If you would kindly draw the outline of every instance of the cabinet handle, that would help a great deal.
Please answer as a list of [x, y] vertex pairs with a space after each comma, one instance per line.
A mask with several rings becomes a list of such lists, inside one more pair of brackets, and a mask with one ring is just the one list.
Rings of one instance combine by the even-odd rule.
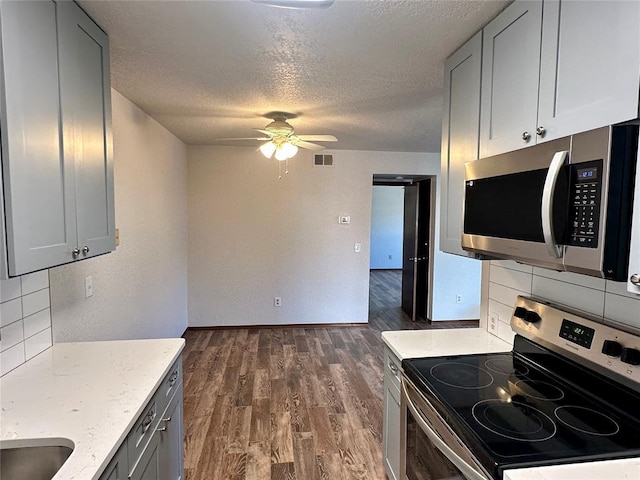
[[165, 424], [164, 426], [157, 429], [157, 431], [162, 432], [166, 431], [167, 429], [166, 422], [170, 422], [171, 421], [171, 417], [168, 417], [161, 420], [163, 422], [165, 422]]
[[388, 364], [388, 366], [391, 372], [395, 375], [397, 375], [398, 371], [398, 367], [391, 361], [389, 361]]
[[528, 142], [530, 140], [531, 136], [529, 132], [526, 131], [522, 133], [522, 140], [525, 140], [523, 141]]
[[178, 370], [174, 371], [169, 379], [169, 382], [170, 386], [174, 386], [173, 385], [176, 381], [178, 377]]
[[640, 274], [635, 274], [631, 275], [630, 279], [629, 279], [632, 284], [636, 286], [640, 286]]
[[85, 245], [82, 249], [82, 253], [85, 255], [89, 253], [90, 249], [89, 247]]
[[76, 248], [72, 250], [72, 255], [75, 259], [76, 258], [79, 256], [80, 252], [79, 248]]
[[143, 433], [147, 431], [156, 415], [155, 412], [150, 412], [152, 413], [147, 414], [142, 423], [143, 431]]
[[541, 137], [544, 137], [546, 133], [546, 129], [544, 127], [540, 126], [536, 128], [536, 134]]

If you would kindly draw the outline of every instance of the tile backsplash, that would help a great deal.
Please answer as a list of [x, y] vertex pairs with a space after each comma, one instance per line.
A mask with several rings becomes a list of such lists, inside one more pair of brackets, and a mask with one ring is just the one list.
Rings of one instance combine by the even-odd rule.
[[52, 343], [49, 280], [48, 269], [8, 280], [0, 280], [0, 376], [12, 370], [43, 351], [51, 347]]
[[512, 340], [513, 334], [509, 324], [516, 296], [519, 295], [539, 297], [555, 303], [586, 312], [598, 318], [602, 323], [609, 324], [640, 335], [640, 296], [627, 292], [625, 282], [617, 282], [566, 272], [561, 272], [519, 264], [512, 261], [499, 261], [495, 260], [490, 263], [488, 314], [488, 330], [506, 340]]

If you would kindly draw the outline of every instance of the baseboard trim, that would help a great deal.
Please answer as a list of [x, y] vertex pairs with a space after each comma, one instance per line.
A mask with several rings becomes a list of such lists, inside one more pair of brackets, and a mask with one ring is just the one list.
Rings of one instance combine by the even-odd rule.
[[369, 322], [362, 322], [360, 323], [325, 323], [303, 324], [278, 324], [256, 325], [241, 325], [219, 326], [189, 326], [185, 332], [191, 330], [211, 330], [242, 329], [266, 329], [289, 328], [324, 328], [347, 327], [360, 327], [367, 326]]

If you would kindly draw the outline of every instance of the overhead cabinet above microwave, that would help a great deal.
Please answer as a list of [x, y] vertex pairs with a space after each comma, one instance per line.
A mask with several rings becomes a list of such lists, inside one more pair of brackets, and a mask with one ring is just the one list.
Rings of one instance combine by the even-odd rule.
[[4, 203], [2, 224], [0, 276], [15, 276], [107, 253], [115, 249], [114, 205], [108, 36], [72, 1], [1, 1], [0, 6], [1, 50], [2, 56], [0, 82], [0, 129], [2, 144], [2, 194], [0, 201]]
[[484, 28], [483, 39], [480, 138], [480, 158], [518, 149], [573, 134], [637, 118], [640, 83], [640, 2], [636, 1], [516, 1]]

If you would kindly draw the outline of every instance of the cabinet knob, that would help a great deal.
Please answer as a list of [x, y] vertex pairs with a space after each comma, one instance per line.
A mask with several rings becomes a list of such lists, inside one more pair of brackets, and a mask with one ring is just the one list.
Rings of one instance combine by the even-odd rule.
[[89, 253], [90, 249], [89, 247], [85, 245], [82, 249], [82, 253], [85, 255]]
[[629, 279], [632, 284], [636, 286], [640, 286], [640, 274], [632, 274]]
[[544, 137], [545, 133], [546, 135], [546, 130], [544, 127], [540, 126], [536, 128], [536, 134], [541, 137]]
[[80, 249], [78, 248], [76, 248], [72, 250], [72, 255], [75, 259], [76, 258], [78, 257], [80, 253]]
[[530, 140], [531, 136], [529, 132], [527, 131], [526, 131], [522, 133], [522, 140], [525, 140], [523, 141], [528, 142]]

